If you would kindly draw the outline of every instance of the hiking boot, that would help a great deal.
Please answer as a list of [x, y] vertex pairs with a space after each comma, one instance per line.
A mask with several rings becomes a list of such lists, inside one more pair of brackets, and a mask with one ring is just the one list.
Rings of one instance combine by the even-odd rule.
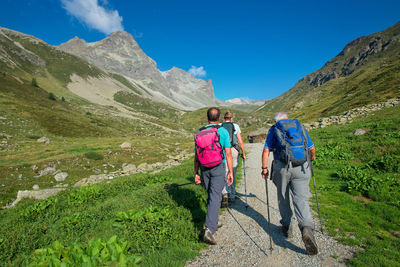
[[293, 228], [290, 224], [289, 226], [282, 225], [282, 228], [281, 228], [283, 235], [287, 238], [292, 238], [293, 236]]
[[221, 205], [222, 208], [227, 208], [229, 204], [228, 199], [228, 194], [223, 194]]
[[[218, 220], [217, 229], [217, 230], [223, 226], [223, 223], [219, 221]], [[204, 224], [202, 228], [204, 230], [204, 232], [207, 228]]]
[[207, 227], [204, 233], [204, 237], [203, 238], [204, 242], [208, 243], [212, 245], [218, 244], [217, 243], [213, 235], [209, 229]]
[[306, 250], [307, 254], [310, 255], [316, 255], [318, 252], [318, 250], [316, 242], [314, 236], [312, 227], [306, 226], [302, 228], [302, 239], [304, 243]]

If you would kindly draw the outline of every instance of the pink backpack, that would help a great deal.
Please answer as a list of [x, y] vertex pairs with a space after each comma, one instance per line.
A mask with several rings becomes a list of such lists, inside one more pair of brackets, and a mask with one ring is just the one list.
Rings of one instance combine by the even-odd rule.
[[219, 135], [218, 130], [221, 126], [217, 125], [210, 128], [205, 127], [201, 128], [199, 133], [194, 136], [195, 146], [197, 157], [201, 166], [208, 168], [214, 167], [222, 163], [224, 156], [221, 144], [220, 143], [220, 139]]

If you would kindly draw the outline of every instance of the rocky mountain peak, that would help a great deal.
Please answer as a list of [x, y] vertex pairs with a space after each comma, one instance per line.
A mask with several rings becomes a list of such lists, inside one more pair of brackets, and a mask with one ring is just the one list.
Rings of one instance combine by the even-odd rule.
[[197, 79], [187, 72], [179, 68], [175, 67], [167, 71], [161, 72], [157, 67], [156, 62], [145, 54], [141, 49], [131, 34], [123, 31], [114, 32], [104, 39], [93, 43], [87, 43], [80, 39], [73, 39], [59, 46], [60, 49], [84, 58], [98, 67], [108, 72], [116, 73], [130, 78], [138, 82], [146, 87], [146, 91], [151, 93], [156, 100], [163, 101], [181, 108], [188, 109], [198, 108], [215, 104], [216, 99], [211, 81], [206, 81], [202, 79]]
[[112, 33], [105, 39], [109, 38], [112, 39], [119, 39], [134, 40], [133, 36], [129, 33], [124, 31], [116, 31]]
[[113, 49], [118, 49], [126, 47], [129, 49], [137, 49], [141, 50], [131, 34], [128, 33], [123, 31], [118, 31], [111, 33], [108, 37], [96, 43], [101, 43], [106, 44], [112, 46]]

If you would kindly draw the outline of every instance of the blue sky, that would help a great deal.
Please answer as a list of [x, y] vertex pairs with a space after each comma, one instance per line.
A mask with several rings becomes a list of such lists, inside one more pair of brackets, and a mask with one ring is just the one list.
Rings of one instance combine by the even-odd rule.
[[276, 97], [288, 90], [302, 77], [320, 68], [330, 59], [337, 55], [347, 43], [358, 37], [386, 29], [400, 21], [400, 0], [388, 0], [372, 1], [368, 0], [304, 1], [285, 0], [279, 1], [255, 0], [240, 1], [210, 0], [197, 1], [183, 0], [160, 1], [150, 0], [143, 1], [101, 0], [1, 0], [0, 17], [0, 26], [31, 34], [53, 45], [57, 45], [77, 36], [91, 42], [105, 38], [113, 30], [122, 29], [132, 34], [146, 54], [155, 60], [160, 70], [167, 70], [175, 66], [188, 71], [192, 69], [194, 74], [206, 80], [212, 79], [215, 91], [217, 97], [224, 100], [236, 97], [255, 99], [268, 99]]

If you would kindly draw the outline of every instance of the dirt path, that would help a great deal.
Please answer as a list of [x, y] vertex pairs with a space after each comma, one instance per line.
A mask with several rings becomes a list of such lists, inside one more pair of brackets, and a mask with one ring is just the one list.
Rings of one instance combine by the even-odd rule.
[[[256, 144], [246, 144], [248, 158], [246, 162], [247, 191], [248, 209], [245, 208], [244, 179], [239, 187], [240, 198], [219, 217], [223, 224], [215, 235], [218, 244], [201, 251], [201, 255], [193, 260], [188, 262], [186, 266], [340, 266], [344, 265], [344, 260], [352, 256], [354, 249], [340, 244], [332, 238], [317, 231], [315, 234], [319, 249], [319, 254], [315, 256], [308, 256], [305, 251], [295, 217], [292, 222], [294, 226], [294, 237], [286, 240], [281, 233], [279, 222], [280, 218], [277, 201], [276, 188], [270, 180], [268, 182], [271, 222], [270, 228], [268, 229], [265, 182], [261, 178], [261, 155], [264, 144], [258, 143]], [[317, 229], [320, 229], [316, 214], [313, 219]], [[270, 250], [269, 235], [273, 241], [273, 251]]]

